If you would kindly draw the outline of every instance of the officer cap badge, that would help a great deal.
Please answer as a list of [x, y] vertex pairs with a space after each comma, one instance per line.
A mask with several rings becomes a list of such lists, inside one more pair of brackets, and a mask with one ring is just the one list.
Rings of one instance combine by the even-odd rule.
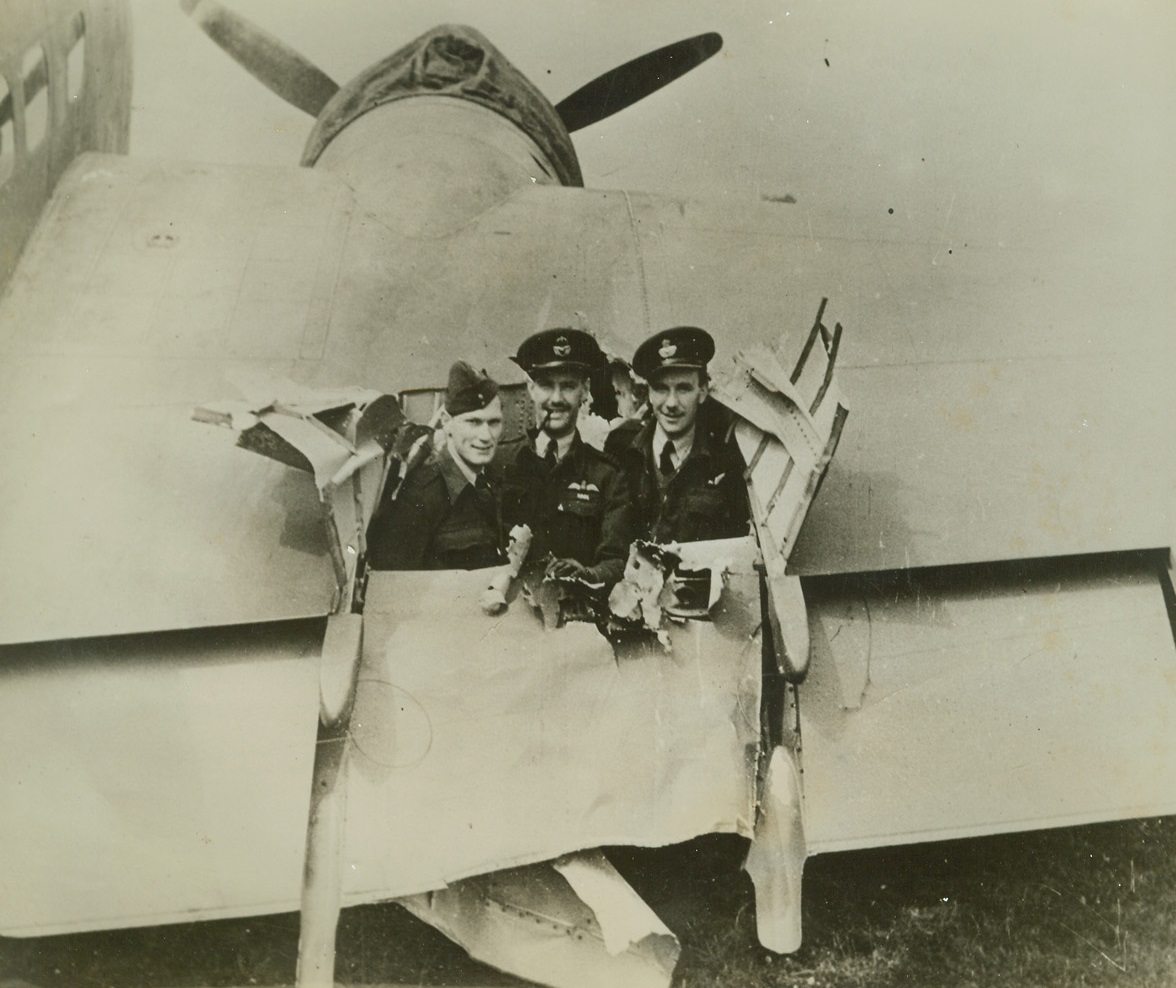
[[672, 369], [696, 369], [704, 372], [715, 351], [715, 342], [708, 332], [696, 327], [680, 326], [659, 332], [645, 340], [635, 351], [632, 363], [632, 371], [639, 377], [648, 381], [660, 371]]
[[607, 365], [607, 360], [594, 337], [582, 330], [568, 327], [557, 327], [539, 332], [527, 338], [519, 347], [516, 355], [511, 359], [530, 375], [533, 371], [550, 370], [562, 367], [573, 368], [583, 371], [594, 371]]

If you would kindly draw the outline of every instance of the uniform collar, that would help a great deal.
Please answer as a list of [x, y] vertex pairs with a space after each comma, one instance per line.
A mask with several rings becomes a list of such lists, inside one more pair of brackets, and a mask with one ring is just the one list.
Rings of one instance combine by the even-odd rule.
[[450, 503], [454, 503], [466, 486], [474, 486], [477, 475], [471, 468], [457, 457], [453, 456], [447, 446], [438, 454], [437, 461], [438, 469], [445, 483]]

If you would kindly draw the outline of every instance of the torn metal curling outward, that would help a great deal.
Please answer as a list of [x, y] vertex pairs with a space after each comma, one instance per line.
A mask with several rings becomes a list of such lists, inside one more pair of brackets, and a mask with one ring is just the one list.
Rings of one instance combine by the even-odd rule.
[[395, 397], [357, 388], [329, 392], [308, 390], [290, 382], [249, 380], [242, 389], [255, 395], [252, 401], [219, 403], [195, 410], [196, 420], [238, 429], [238, 445], [313, 475], [337, 586], [322, 645], [319, 670], [319, 718], [321, 726], [316, 751], [304, 865], [297, 981], [300, 988], [320, 988], [334, 984], [335, 938], [342, 897], [342, 861], [346, 815], [349, 735], [346, 724], [355, 699], [364, 637], [363, 617], [354, 612], [359, 561], [366, 550], [366, 531], [386, 480], [388, 467], [406, 420]]
[[326, 390], [307, 388], [289, 381], [239, 374], [235, 383], [248, 396], [246, 400], [214, 402], [197, 408], [192, 415], [197, 421], [225, 426], [237, 430], [239, 446], [313, 475], [336, 582], [332, 611], [339, 614], [350, 610], [359, 560], [366, 550], [366, 532], [384, 485], [394, 456], [417, 431], [406, 419], [395, 396], [356, 387]]
[[598, 850], [570, 854], [555, 860], [468, 879], [440, 890], [398, 900], [404, 907], [466, 949], [472, 957], [505, 971], [554, 988], [669, 988], [680, 950], [677, 939]]
[[[667, 572], [672, 569], [678, 557], [665, 547], [639, 541], [632, 545], [622, 580], [615, 585], [609, 596], [608, 605], [614, 617], [627, 624], [641, 626], [660, 637], [662, 630], [662, 593], [665, 588]], [[663, 646], [668, 644], [668, 639], [662, 639]]]
[[718, 604], [733, 562], [734, 547], [744, 544], [744, 539], [683, 544], [673, 543], [663, 545], [639, 540], [631, 546], [629, 559], [622, 578], [611, 591], [608, 600], [610, 632], [625, 638], [639, 631], [652, 633], [667, 651], [670, 646], [668, 623], [672, 621], [680, 623], [688, 619], [708, 620]]
[[501, 613], [507, 608], [507, 595], [512, 581], [517, 578], [529, 552], [532, 541], [532, 533], [529, 525], [514, 526], [509, 533], [509, 544], [507, 550], [508, 562], [496, 572], [491, 579], [489, 587], [484, 591], [480, 600], [480, 605], [485, 614], [493, 616]]
[[842, 330], [839, 323], [831, 332], [822, 322], [827, 300], [822, 299], [818, 313], [798, 356], [794, 356], [786, 337], [775, 350], [761, 344], [736, 353], [728, 371], [716, 374], [712, 395], [738, 416], [734, 435], [746, 465], [745, 478], [754, 530], [763, 555], [768, 603], [767, 616], [784, 674], [798, 682], [807, 673], [809, 653], [803, 598], [795, 581], [786, 574], [788, 560], [838, 444], [849, 409], [834, 377]]

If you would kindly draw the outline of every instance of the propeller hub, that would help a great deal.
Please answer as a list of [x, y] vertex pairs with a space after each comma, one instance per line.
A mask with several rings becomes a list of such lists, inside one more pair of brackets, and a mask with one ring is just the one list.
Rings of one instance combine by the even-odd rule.
[[361, 115], [393, 101], [418, 96], [447, 96], [471, 102], [491, 110], [513, 123], [539, 148], [562, 185], [581, 186], [583, 182], [579, 163], [566, 126], [547, 98], [480, 33], [466, 26], [446, 25], [431, 30], [349, 81], [323, 108], [309, 136], [302, 158], [302, 165], [313, 165], [334, 138]]

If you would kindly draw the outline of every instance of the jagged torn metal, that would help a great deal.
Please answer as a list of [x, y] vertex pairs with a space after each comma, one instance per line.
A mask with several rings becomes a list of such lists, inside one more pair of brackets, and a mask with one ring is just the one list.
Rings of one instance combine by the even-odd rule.
[[614, 624], [623, 630], [642, 628], [654, 635], [665, 649], [671, 648], [667, 623], [691, 618], [707, 620], [719, 601], [734, 559], [747, 540], [732, 540], [728, 546], [724, 542], [672, 543], [664, 545], [639, 540], [633, 543], [623, 577], [610, 592], [608, 606]]
[[801, 889], [803, 868], [807, 854], [802, 814], [803, 802], [799, 773], [791, 755], [781, 746], [773, 750], [768, 763], [754, 836], [744, 867], [755, 887], [757, 935], [761, 945], [776, 952], [787, 953], [796, 951], [801, 946]]
[[442, 890], [399, 899], [408, 910], [466, 949], [472, 957], [505, 971], [554, 988], [612, 988], [618, 984], [635, 988], [668, 988], [681, 949], [675, 936], [622, 878], [599, 850], [567, 855], [553, 861], [511, 869], [458, 882]]
[[237, 430], [239, 446], [313, 474], [319, 494], [337, 585], [336, 611], [345, 610], [350, 600], [357, 564], [366, 547], [366, 529], [377, 504], [405, 419], [396, 397], [357, 387], [315, 391], [290, 382], [251, 378], [237, 384], [249, 396], [246, 400], [213, 402], [194, 409], [193, 419]]
[[786, 574], [786, 564], [837, 445], [849, 409], [834, 378], [841, 333], [840, 323], [831, 332], [822, 322], [826, 301], [822, 300], [812, 328], [794, 363], [786, 337], [774, 351], [763, 345], [736, 353], [728, 371], [716, 375], [712, 394], [739, 417], [734, 433], [746, 465], [745, 477], [754, 528], [764, 559], [769, 620], [783, 671], [798, 680], [806, 673], [809, 655], [808, 631], [799, 583]]

